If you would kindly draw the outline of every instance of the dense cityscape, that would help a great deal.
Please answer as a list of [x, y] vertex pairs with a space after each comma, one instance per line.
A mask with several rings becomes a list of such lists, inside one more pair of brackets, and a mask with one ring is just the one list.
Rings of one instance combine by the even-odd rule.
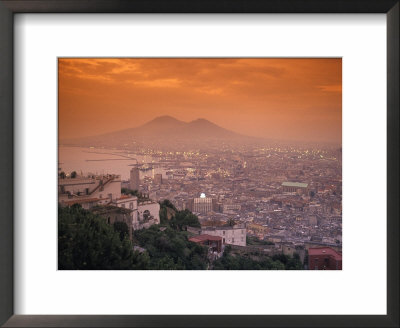
[[[125, 162], [125, 171], [129, 173], [129, 178], [125, 179], [111, 171], [101, 175], [94, 172], [67, 174], [63, 171], [60, 162], [59, 197], [60, 204], [69, 206], [78, 204], [104, 217], [108, 217], [116, 211], [126, 210], [125, 217], [120, 215], [110, 222], [118, 221], [127, 222], [130, 239], [136, 230], [148, 228], [153, 225], [160, 224], [160, 204], [166, 201], [171, 204], [170, 218], [176, 212], [191, 211], [197, 218], [200, 226], [184, 228], [193, 236], [219, 236], [221, 245], [212, 249], [216, 258], [223, 256], [224, 245], [231, 245], [242, 252], [252, 252], [256, 249], [264, 255], [298, 255], [305, 268], [310, 264], [305, 262], [309, 248], [333, 251], [341, 260], [342, 234], [342, 212], [341, 149], [333, 146], [318, 147], [314, 145], [286, 145], [282, 143], [263, 147], [259, 139], [254, 145], [230, 145], [225, 149], [219, 149], [209, 145], [185, 151], [177, 151], [149, 148], [140, 149], [136, 144], [120, 149], [107, 150], [98, 146], [85, 149], [86, 154], [97, 154], [103, 158], [95, 161], [102, 163], [120, 160]], [[208, 245], [216, 240], [205, 239], [198, 242]], [[170, 122], [171, 118], [156, 118], [155, 122], [166, 121]]]
[[[170, 200], [178, 210], [188, 209], [197, 214], [201, 223], [213, 225], [232, 219], [247, 224], [247, 233], [263, 239], [301, 244], [313, 242], [328, 245], [340, 245], [342, 217], [341, 200], [342, 195], [341, 182], [341, 149], [324, 149], [283, 147], [281, 148], [257, 148], [232, 151], [182, 152], [158, 154], [157, 164], [139, 166], [132, 171], [133, 177], [136, 169], [146, 177], [137, 185], [131, 187], [146, 193], [155, 201]], [[159, 167], [165, 170], [166, 174], [158, 173], [147, 175], [145, 173], [154, 171], [153, 167]], [[196, 200], [205, 202], [211, 199], [209, 208], [197, 204]], [[125, 181], [122, 185], [129, 187], [131, 182]]]
[[65, 59], [59, 61], [59, 81], [58, 234], [58, 269], [231, 270], [342, 270], [342, 159], [341, 136], [341, 59], [79, 59]]

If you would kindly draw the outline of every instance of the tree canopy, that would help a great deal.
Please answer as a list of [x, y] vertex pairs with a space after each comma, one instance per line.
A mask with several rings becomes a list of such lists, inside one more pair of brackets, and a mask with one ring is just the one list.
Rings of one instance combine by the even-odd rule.
[[242, 254], [234, 252], [230, 246], [226, 246], [225, 249], [224, 255], [213, 263], [213, 269], [216, 270], [302, 270], [302, 264], [298, 255], [299, 254], [294, 254], [294, 258], [281, 254], [271, 257], [265, 255], [263, 256], [253, 256], [250, 254]]
[[147, 229], [145, 229], [134, 231], [134, 241], [147, 250], [150, 259], [148, 269], [184, 269], [188, 270], [193, 269], [197, 270], [206, 269], [208, 265], [207, 254], [207, 248], [189, 241], [186, 232], [176, 230], [168, 226], [162, 229], [158, 226], [154, 225]]
[[[265, 255], [246, 253], [236, 250], [229, 245], [225, 245], [225, 251], [222, 257], [211, 263], [208, 258], [208, 247], [189, 241], [190, 235], [186, 230], [188, 226], [201, 227], [198, 218], [188, 210], [176, 211], [172, 218], [161, 225], [154, 225], [147, 229], [137, 230], [132, 233], [132, 243], [129, 239], [128, 225], [122, 222], [116, 222], [112, 225], [107, 224], [104, 218], [84, 209], [78, 204], [71, 207], [59, 207], [58, 226], [58, 269], [75, 270], [87, 270], [94, 269], [98, 270], [141, 269], [164, 270], [201, 270], [205, 269], [228, 270], [302, 270], [302, 264], [297, 253], [292, 258], [281, 253], [271, 257]], [[172, 203], [162, 202], [160, 212], [162, 208], [171, 208]], [[141, 253], [133, 250], [133, 244], [142, 247]], [[264, 243], [257, 239], [249, 238], [254, 243]]]
[[106, 270], [131, 269], [141, 269], [146, 267], [145, 259], [141, 254], [133, 251], [131, 242], [127, 237], [120, 239], [120, 232], [114, 231], [113, 227], [107, 224], [104, 219], [85, 210], [79, 205], [74, 205], [71, 207], [59, 208], [58, 213], [58, 268], [67, 270], [86, 269]]

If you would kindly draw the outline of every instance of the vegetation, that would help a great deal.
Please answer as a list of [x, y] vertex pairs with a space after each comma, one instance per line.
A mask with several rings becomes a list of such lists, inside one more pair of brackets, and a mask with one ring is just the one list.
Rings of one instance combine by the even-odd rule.
[[273, 255], [272, 260], [282, 262], [285, 266], [285, 270], [301, 270], [303, 269], [303, 265], [300, 260], [299, 254], [295, 253], [294, 253], [293, 257], [292, 257], [282, 254]]
[[[160, 203], [160, 223], [165, 226], [168, 226], [175, 230], [182, 231], [186, 231], [188, 226], [200, 228], [201, 226], [197, 216], [192, 213], [188, 210], [178, 211], [174, 205], [168, 200], [164, 200], [164, 201]], [[168, 218], [168, 211], [172, 211], [173, 215], [169, 220]]]
[[113, 227], [107, 224], [104, 219], [85, 210], [79, 205], [73, 205], [75, 206], [63, 208], [59, 207], [58, 214], [58, 269], [72, 270], [93, 269], [99, 270], [138, 269], [144, 269], [146, 265], [144, 257], [137, 252], [133, 252], [132, 245], [128, 238], [124, 237], [121, 241], [121, 235], [119, 231], [114, 231]]
[[[132, 243], [129, 239], [129, 228], [124, 222], [116, 222], [112, 225], [107, 224], [104, 218], [85, 210], [78, 204], [71, 207], [59, 208], [58, 233], [58, 263], [59, 269], [73, 270], [78, 269], [114, 270], [125, 269], [132, 270], [136, 269], [171, 270], [201, 270], [210, 268], [220, 270], [298, 270], [303, 268], [297, 253], [292, 257], [281, 254], [271, 257], [261, 254], [247, 253], [243, 254], [235, 250], [229, 244], [225, 248], [224, 256], [209, 264], [207, 247], [189, 241], [189, 235], [186, 230], [188, 226], [201, 227], [198, 218], [188, 210], [178, 211], [171, 202], [165, 201], [160, 204], [160, 217], [164, 216], [163, 225], [154, 225], [147, 229], [133, 231]], [[250, 236], [248, 240], [254, 245], [266, 243]], [[137, 245], [147, 250], [141, 253], [133, 250], [133, 245]], [[173, 210], [174, 215], [169, 220], [165, 215], [168, 209]]]
[[134, 242], [147, 250], [149, 256], [149, 260], [147, 269], [162, 269], [167, 270], [176, 269], [180, 270], [184, 269], [189, 270], [197, 270], [206, 269], [208, 265], [207, 256], [207, 248], [189, 241], [186, 232], [176, 230], [170, 227], [165, 227], [165, 229], [160, 229], [160, 227], [155, 225], [147, 229], [139, 230], [134, 232]]
[[227, 225], [233, 227], [236, 223], [234, 219], [230, 218], [227, 220]]
[[115, 221], [113, 225], [113, 228], [115, 232], [119, 233], [120, 240], [122, 241], [126, 238], [129, 238], [129, 229], [126, 223], [124, 222]]
[[188, 226], [200, 228], [201, 226], [197, 216], [193, 214], [188, 210], [187, 209], [183, 211], [178, 211], [171, 219], [169, 222], [170, 227], [176, 230], [182, 231], [186, 231]]
[[[207, 248], [189, 241], [186, 230], [188, 226], [197, 227], [201, 226], [197, 217], [188, 210], [178, 211], [174, 205], [168, 200], [164, 200], [160, 205], [160, 219], [162, 227], [156, 225], [152, 226], [148, 229], [134, 231], [134, 243], [146, 249], [148, 253], [149, 257], [148, 269], [184, 269], [188, 270], [193, 269], [198, 270], [208, 268], [207, 252]], [[173, 214], [169, 221], [168, 219], [168, 213], [169, 209]]]
[[139, 195], [143, 195], [137, 191], [139, 190], [133, 190], [126, 188], [121, 188], [121, 193], [129, 195], [127, 194], [129, 194], [133, 196], [139, 197]]
[[165, 201], [160, 202], [160, 214], [159, 212], [160, 219], [160, 223], [163, 225], [169, 225], [169, 221], [168, 214], [172, 215], [172, 216], [176, 214], [178, 211], [174, 205], [168, 200], [163, 200]]
[[216, 270], [302, 270], [302, 265], [298, 254], [295, 254], [293, 258], [282, 254], [276, 255], [271, 258], [271, 257], [265, 255], [261, 256], [254, 256], [250, 254], [244, 254], [235, 253], [233, 249], [228, 244], [225, 248], [224, 255], [213, 263], [213, 269]]
[[75, 171], [71, 172], [71, 173], [70, 177], [74, 179], [75, 178], [77, 177], [77, 173], [78, 172]]
[[174, 206], [170, 200], [166, 199], [161, 202], [160, 203], [160, 207], [167, 207], [173, 209], [176, 213], [177, 211], [177, 210], [175, 206]]
[[187, 211], [178, 212], [171, 225], [164, 227], [157, 225], [133, 232], [134, 243], [146, 249], [144, 253], [133, 252], [133, 245], [129, 238], [128, 226], [123, 222], [116, 222], [112, 225], [108, 225], [104, 218], [85, 210], [78, 204], [71, 207], [59, 208], [58, 233], [58, 247], [59, 269], [73, 270], [78, 269], [115, 270], [122, 269], [204, 269], [208, 268], [207, 248], [189, 241], [187, 232], [183, 231], [188, 225], [200, 226], [196, 216]]
[[264, 257], [260, 260], [255, 260], [249, 255], [243, 255], [235, 254], [230, 246], [226, 246], [225, 249], [224, 255], [213, 263], [213, 269], [216, 270], [284, 270], [285, 268], [284, 264], [279, 261], [274, 261], [269, 257]]
[[133, 190], [128, 188], [121, 188], [121, 193], [128, 195], [130, 195], [138, 197], [138, 201], [140, 202], [141, 201], [148, 200], [142, 193], [137, 190]]
[[254, 246], [263, 245], [274, 245], [274, 243], [269, 241], [257, 239], [259, 238], [252, 236], [247, 236], [246, 239], [246, 245], [256, 245]]

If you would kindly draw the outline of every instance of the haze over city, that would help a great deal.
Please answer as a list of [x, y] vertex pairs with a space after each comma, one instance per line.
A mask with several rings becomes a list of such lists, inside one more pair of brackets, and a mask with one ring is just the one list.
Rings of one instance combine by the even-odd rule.
[[224, 270], [342, 270], [342, 156], [341, 133], [341, 59], [68, 59], [59, 59], [58, 222], [58, 249], [59, 269]]
[[203, 118], [221, 127], [243, 135], [280, 140], [285, 140], [341, 143], [342, 96], [341, 91], [341, 59], [334, 58], [324, 59], [163, 59], [60, 58], [59, 63], [59, 135], [61, 139], [98, 135], [114, 131], [138, 127], [158, 117], [168, 115], [185, 122]]

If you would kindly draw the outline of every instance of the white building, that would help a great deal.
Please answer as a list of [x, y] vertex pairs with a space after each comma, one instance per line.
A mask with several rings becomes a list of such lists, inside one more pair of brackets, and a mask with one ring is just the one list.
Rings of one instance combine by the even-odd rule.
[[100, 176], [84, 177], [78, 176], [75, 178], [67, 178], [63, 179], [59, 178], [58, 183], [58, 191], [59, 201], [61, 204], [66, 201], [99, 198], [98, 204], [106, 204], [121, 197], [121, 177], [118, 175], [98, 175]]
[[208, 227], [203, 226], [201, 229], [188, 227], [187, 229], [188, 231], [199, 235], [204, 234], [215, 236], [219, 236], [223, 238], [222, 239], [223, 244], [228, 244], [240, 246], [246, 246], [246, 237], [247, 231], [245, 225], [236, 225], [232, 227], [230, 226]]
[[83, 208], [88, 210], [100, 205], [109, 205], [130, 210], [125, 213], [130, 213], [130, 221], [128, 225], [134, 230], [151, 227], [151, 225], [160, 223], [160, 219], [159, 215], [160, 205], [149, 198], [143, 201], [138, 202], [138, 197], [129, 195], [121, 195], [121, 180], [120, 176], [114, 175], [106, 175], [102, 176], [82, 177], [59, 179], [59, 203], [64, 206], [71, 206], [74, 204], [80, 204]]
[[159, 215], [160, 207], [159, 203], [153, 201], [149, 199], [149, 200], [139, 202], [137, 208], [137, 216], [136, 220], [133, 225], [135, 230], [145, 228], [147, 228], [154, 224], [158, 224], [160, 223], [160, 219]]

